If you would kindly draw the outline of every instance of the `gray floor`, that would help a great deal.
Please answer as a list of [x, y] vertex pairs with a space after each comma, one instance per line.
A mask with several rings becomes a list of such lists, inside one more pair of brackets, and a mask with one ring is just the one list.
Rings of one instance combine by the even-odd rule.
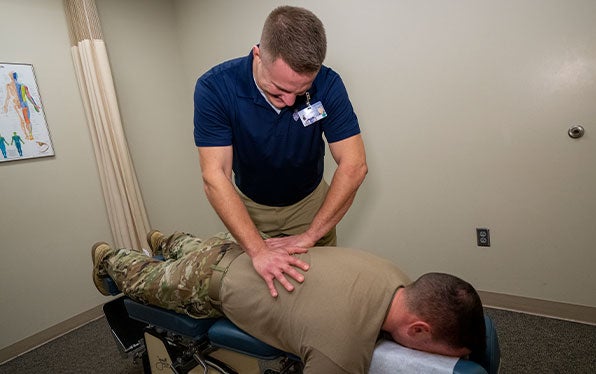
[[[496, 325], [500, 341], [502, 358], [501, 373], [569, 373], [592, 374], [596, 373], [596, 326], [582, 324], [493, 309], [486, 309]], [[142, 373], [140, 366], [136, 366], [128, 359], [121, 358], [111, 335], [106, 321], [103, 317], [37, 349], [0, 366], [0, 373], [20, 374], [37, 373], [111, 373], [132, 374]]]
[[499, 310], [487, 309], [487, 312], [495, 322], [500, 341], [502, 360], [501, 373], [563, 373], [596, 374], [596, 326], [589, 325]]

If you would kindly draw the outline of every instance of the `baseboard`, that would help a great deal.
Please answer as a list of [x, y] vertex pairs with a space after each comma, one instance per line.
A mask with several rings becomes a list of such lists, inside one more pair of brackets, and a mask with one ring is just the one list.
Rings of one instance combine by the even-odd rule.
[[99, 306], [75, 316], [40, 332], [33, 335], [0, 350], [0, 365], [6, 362], [26, 353], [63, 335], [103, 316], [102, 304]]
[[488, 307], [518, 312], [552, 318], [588, 324], [592, 325], [596, 325], [596, 307], [592, 307], [551, 301], [530, 298], [497, 293], [484, 291], [478, 291], [484, 305]]

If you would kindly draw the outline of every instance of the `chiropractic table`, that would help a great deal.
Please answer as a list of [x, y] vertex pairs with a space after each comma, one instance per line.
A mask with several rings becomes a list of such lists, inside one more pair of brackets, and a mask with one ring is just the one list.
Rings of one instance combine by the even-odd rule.
[[[302, 373], [302, 365], [299, 358], [292, 354], [281, 351], [245, 333], [226, 318], [208, 319], [197, 319], [155, 306], [141, 304], [125, 296], [121, 296], [105, 304], [103, 310], [123, 358], [132, 356], [136, 363], [140, 359], [145, 373], [170, 373], [269, 374]], [[483, 374], [498, 374], [500, 363], [500, 349], [495, 327], [491, 319], [485, 314], [485, 321], [487, 337], [487, 349], [483, 356], [468, 360], [443, 356], [409, 349], [387, 340], [378, 341], [368, 374], [426, 373]], [[121, 294], [114, 282], [109, 278], [104, 279], [112, 295]]]

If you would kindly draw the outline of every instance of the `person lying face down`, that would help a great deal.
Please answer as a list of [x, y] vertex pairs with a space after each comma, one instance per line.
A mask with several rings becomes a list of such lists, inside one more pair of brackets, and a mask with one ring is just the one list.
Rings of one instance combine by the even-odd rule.
[[304, 373], [367, 373], [377, 340], [382, 332], [389, 334], [396, 342], [409, 348], [450, 356], [465, 356], [473, 352], [484, 352], [486, 343], [483, 307], [476, 291], [470, 284], [454, 276], [441, 273], [427, 273], [413, 282], [391, 262], [361, 250], [333, 247], [313, 247], [306, 253], [295, 255], [309, 264], [308, 281], [294, 284], [293, 292], [280, 292], [277, 298], [270, 297], [268, 289], [254, 269], [250, 259], [228, 235], [223, 234], [204, 241], [189, 234], [177, 232], [166, 238], [157, 230], [147, 234], [154, 254], [161, 253], [168, 261], [160, 261], [136, 251], [125, 249], [114, 249], [104, 242], [95, 244], [92, 249], [94, 283], [101, 293], [108, 294], [101, 277], [110, 276], [124, 294], [135, 300], [183, 313], [195, 318], [210, 318], [224, 315], [242, 330], [272, 346], [300, 357], [304, 364]]

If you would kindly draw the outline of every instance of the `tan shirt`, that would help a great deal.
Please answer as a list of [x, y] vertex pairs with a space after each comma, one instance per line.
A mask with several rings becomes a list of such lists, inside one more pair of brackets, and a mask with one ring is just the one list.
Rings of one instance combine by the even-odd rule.
[[280, 284], [275, 283], [280, 295], [275, 299], [271, 297], [264, 282], [254, 270], [249, 257], [243, 254], [231, 264], [223, 283], [220, 297], [224, 314], [240, 328], [257, 338], [279, 349], [299, 356], [305, 364], [305, 373], [364, 373], [368, 370], [377, 338], [391, 302], [398, 287], [409, 283], [409, 279], [392, 263], [366, 252], [351, 249], [334, 247], [311, 248], [308, 253], [297, 256], [311, 265], [305, 274], [306, 281], [291, 293], [286, 292]]

